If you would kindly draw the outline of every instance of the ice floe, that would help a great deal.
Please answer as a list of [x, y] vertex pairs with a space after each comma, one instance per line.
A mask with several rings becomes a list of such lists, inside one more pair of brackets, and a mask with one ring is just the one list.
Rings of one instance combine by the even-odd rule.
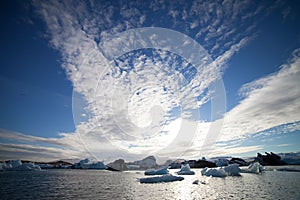
[[167, 174], [169, 173], [168, 168], [170, 166], [164, 166], [158, 169], [150, 169], [146, 170], [144, 174], [147, 175], [162, 175]]
[[180, 181], [184, 180], [184, 178], [179, 176], [175, 176], [170, 174], [166, 174], [166, 175], [150, 177], [142, 178], [139, 179], [140, 183], [156, 183], [167, 182]]

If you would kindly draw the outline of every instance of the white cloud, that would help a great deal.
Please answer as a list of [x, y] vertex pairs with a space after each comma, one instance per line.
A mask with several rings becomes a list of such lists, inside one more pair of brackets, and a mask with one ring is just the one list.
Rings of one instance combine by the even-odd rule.
[[[59, 139], [46, 139], [42, 142], [58, 143], [58, 145], [67, 145], [80, 151], [87, 150], [97, 157], [102, 159], [107, 157], [116, 158], [121, 155], [132, 156], [126, 153], [141, 154], [146, 154], [165, 147], [170, 142], [174, 142], [173, 151], [168, 148], [161, 152], [173, 155], [183, 152], [192, 155], [211, 144], [214, 140], [210, 140], [203, 144], [211, 123], [200, 123], [196, 132], [195, 121], [190, 120], [194, 110], [207, 102], [211, 94], [206, 90], [212, 83], [221, 78], [224, 67], [233, 54], [245, 45], [249, 40], [252, 29], [247, 30], [246, 34], [238, 34], [239, 30], [249, 26], [246, 21], [262, 13], [268, 6], [263, 4], [257, 8], [249, 1], [229, 2], [200, 2], [194, 1], [191, 7], [183, 5], [185, 12], [181, 14], [183, 8], [158, 2], [152, 2], [150, 7], [142, 2], [131, 3], [130, 6], [120, 3], [120, 8], [114, 7], [108, 2], [83, 2], [79, 3], [54, 1], [47, 2], [35, 1], [34, 5], [47, 24], [51, 46], [60, 51], [63, 57], [63, 66], [73, 84], [75, 94], [80, 94], [86, 102], [85, 115], [90, 117], [83, 122], [77, 123], [75, 133], [63, 133]], [[211, 65], [195, 66], [198, 73], [189, 81], [183, 74], [182, 69], [189, 66], [185, 63], [177, 63], [176, 55], [168, 54], [163, 51], [153, 51], [154, 56], [149, 57], [139, 52], [126, 54], [121, 60], [116, 60], [119, 66], [112, 65], [111, 60], [107, 59], [98, 48], [99, 43], [113, 35], [129, 29], [141, 27], [146, 24], [150, 26], [160, 26], [159, 22], [139, 8], [144, 6], [149, 7], [156, 13], [167, 19], [171, 18], [175, 30], [186, 30], [188, 35], [192, 34], [191, 29], [199, 30], [195, 35], [216, 59]], [[255, 105], [256, 100], [253, 93], [258, 93], [260, 89], [251, 89], [246, 99], [226, 116], [227, 121], [222, 132], [226, 140], [234, 138], [238, 136], [252, 133], [258, 126], [246, 126], [242, 123], [248, 124], [249, 117], [254, 119], [258, 109]], [[185, 128], [177, 133], [173, 129], [178, 125], [179, 116], [173, 116], [173, 109], [182, 106], [182, 117]], [[205, 56], [192, 53], [190, 57], [200, 63], [210, 63]], [[139, 36], [135, 35], [124, 42], [121, 50], [125, 50], [127, 45], [139, 40]], [[256, 130], [263, 130], [277, 124], [266, 121]], [[21, 140], [41, 141], [44, 139], [25, 137], [20, 134], [17, 138]], [[149, 39], [152, 44], [157, 43], [159, 36], [154, 34]], [[158, 40], [163, 44], [168, 44], [168, 40]], [[197, 103], [196, 97], [201, 95], [203, 96]], [[155, 121], [147, 130], [143, 128]], [[238, 29], [233, 28], [233, 24], [239, 24]], [[186, 20], [182, 22], [178, 19], [182, 16]], [[244, 118], [239, 116], [240, 112], [245, 114]], [[269, 113], [268, 120], [275, 114]], [[187, 150], [187, 145], [191, 145], [191, 150]], [[111, 46], [111, 52], [114, 47], [120, 48], [120, 46]], [[249, 147], [248, 150], [254, 149], [259, 147]], [[121, 148], [111, 145], [109, 141]], [[116, 18], [115, 15], [120, 13], [120, 17]], [[286, 121], [296, 118], [290, 117]], [[233, 131], [236, 135], [229, 135]], [[235, 147], [235, 151], [242, 150]], [[233, 38], [228, 42], [228, 37]], [[179, 70], [174, 69], [179, 65]], [[155, 133], [159, 136], [152, 137]], [[274, 81], [266, 81], [273, 84]]]
[[280, 144], [276, 146], [281, 147], [291, 146], [291, 144], [290, 144], [284, 143], [286, 144]]
[[279, 71], [275, 73], [252, 82], [245, 85], [241, 88], [240, 92], [245, 98], [235, 107], [226, 114], [225, 121], [222, 130], [222, 136], [221, 140], [225, 140], [236, 139], [245, 137], [249, 134], [252, 134], [260, 132], [282, 125], [291, 123], [296, 125], [284, 126], [285, 132], [288, 128], [290, 131], [295, 130], [299, 130], [299, 126], [300, 116], [299, 112], [300, 108], [300, 89], [298, 85], [300, 78], [300, 57], [299, 55], [300, 49], [294, 50], [294, 52], [290, 61], [286, 64], [281, 66]]

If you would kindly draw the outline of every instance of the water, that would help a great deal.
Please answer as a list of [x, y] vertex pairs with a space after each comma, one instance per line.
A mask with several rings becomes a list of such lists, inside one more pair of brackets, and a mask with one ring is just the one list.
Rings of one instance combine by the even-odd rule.
[[[242, 174], [242, 177], [209, 178], [202, 176], [199, 169], [193, 169], [197, 174], [193, 176], [184, 176], [185, 180], [179, 182], [152, 184], [140, 184], [136, 178], [144, 177], [143, 172], [132, 171], [128, 172], [116, 172], [96, 170], [47, 170], [28, 172], [0, 172], [0, 199], [144, 199], [142, 200], [150, 199], [300, 199], [300, 172], [274, 171], [267, 171], [261, 175], [251, 174]], [[199, 181], [198, 185], [192, 184], [197, 178]], [[208, 184], [201, 184], [200, 182], [206, 180]], [[172, 174], [175, 171], [171, 170]]]

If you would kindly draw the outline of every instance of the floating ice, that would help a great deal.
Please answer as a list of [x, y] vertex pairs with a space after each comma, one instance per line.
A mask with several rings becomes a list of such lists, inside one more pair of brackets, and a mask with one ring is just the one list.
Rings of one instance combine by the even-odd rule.
[[23, 163], [19, 160], [13, 160], [11, 161], [6, 162], [8, 163], [2, 162], [4, 163], [0, 163], [0, 171], [28, 171], [37, 170], [41, 170], [40, 166], [36, 165], [32, 163]]
[[187, 165], [181, 165], [181, 167], [180, 171], [176, 172], [178, 175], [193, 175], [196, 173], [193, 171], [191, 171], [189, 164], [185, 164]]
[[238, 164], [234, 164], [224, 167], [224, 171], [226, 172], [228, 176], [240, 176], [241, 169], [240, 169]]
[[226, 177], [227, 175], [224, 169], [220, 168], [204, 168], [201, 172], [202, 175], [216, 177]]
[[213, 168], [204, 168], [201, 172], [202, 175], [216, 177], [236, 176], [240, 176], [241, 169], [240, 169], [238, 164], [233, 164], [228, 166], [221, 168], [223, 167]]
[[180, 181], [184, 180], [184, 178], [179, 176], [175, 176], [170, 174], [166, 174], [166, 175], [150, 177], [145, 178], [141, 178], [139, 179], [140, 183], [154, 183], [167, 182]]
[[168, 166], [164, 166], [158, 169], [150, 169], [146, 170], [144, 174], [147, 175], [160, 175], [167, 174], [169, 173], [168, 168]]
[[264, 171], [264, 167], [262, 165], [261, 166], [259, 162], [253, 162], [255, 163], [251, 163], [248, 168], [242, 171], [242, 172], [247, 173], [254, 173], [258, 174], [263, 172]]
[[22, 164], [21, 160], [12, 160], [6, 163], [9, 165], [11, 165], [12, 168], [15, 168], [21, 166]]
[[216, 165], [217, 167], [228, 166], [229, 165], [229, 161], [226, 159], [220, 159], [222, 158], [218, 159], [217, 163], [216, 161]]
[[108, 168], [103, 164], [105, 163], [98, 161], [100, 162], [93, 162], [89, 159], [87, 158], [83, 160], [82, 159], [79, 163], [75, 163], [74, 166], [74, 168], [79, 169], [104, 169]]

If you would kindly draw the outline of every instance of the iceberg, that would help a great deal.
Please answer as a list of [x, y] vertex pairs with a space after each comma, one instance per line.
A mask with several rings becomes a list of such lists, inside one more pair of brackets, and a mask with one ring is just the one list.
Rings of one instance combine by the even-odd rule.
[[249, 167], [241, 172], [248, 173], [253, 173], [257, 174], [261, 173], [265, 170], [263, 166], [262, 165], [261, 166], [259, 162], [256, 162], [252, 163], [248, 166]]
[[168, 174], [169, 172], [168, 168], [170, 167], [168, 166], [164, 166], [158, 169], [148, 169], [145, 171], [145, 175], [159, 175]]
[[139, 179], [140, 183], [156, 183], [167, 182], [180, 181], [184, 180], [184, 178], [179, 176], [175, 176], [170, 174], [166, 174], [166, 175], [150, 177], [145, 178], [141, 178]]
[[216, 177], [226, 177], [227, 175], [224, 169], [220, 168], [204, 168], [201, 172], [202, 175]]
[[21, 160], [12, 160], [10, 161], [6, 164], [11, 165], [11, 168], [15, 168], [21, 166], [22, 164]]
[[238, 164], [233, 164], [225, 167], [211, 168], [204, 168], [201, 172], [202, 175], [216, 177], [236, 176], [240, 176], [241, 169], [240, 169]]
[[40, 166], [36, 165], [32, 163], [23, 163], [23, 164], [18, 166], [11, 169], [9, 170], [18, 171], [39, 171], [41, 170]]
[[217, 168], [218, 167], [227, 166], [229, 165], [229, 161], [228, 160], [223, 158], [219, 158], [217, 162], [216, 163]]
[[117, 171], [123, 171], [128, 170], [127, 165], [125, 163], [124, 159], [117, 159], [119, 160], [115, 160], [114, 162], [108, 164], [107, 167], [108, 165], [108, 170]]
[[149, 156], [141, 160], [135, 161], [131, 164], [138, 165], [140, 169], [148, 169], [153, 168], [157, 166], [156, 159], [154, 156]]
[[181, 167], [180, 171], [176, 172], [178, 175], [193, 175], [196, 173], [193, 171], [191, 171], [189, 164], [185, 164], [187, 165], [181, 165]]
[[103, 164], [103, 162], [93, 162], [89, 159], [87, 158], [83, 160], [82, 159], [79, 163], [75, 163], [73, 166], [73, 168], [78, 169], [105, 169], [107, 168], [106, 165]]
[[0, 171], [26, 171], [41, 170], [40, 166], [36, 165], [33, 163], [22, 163], [21, 160], [14, 160], [6, 162], [0, 163]]
[[240, 176], [241, 169], [240, 169], [238, 164], [231, 164], [231, 165], [224, 167], [224, 171], [226, 172], [228, 176]]

